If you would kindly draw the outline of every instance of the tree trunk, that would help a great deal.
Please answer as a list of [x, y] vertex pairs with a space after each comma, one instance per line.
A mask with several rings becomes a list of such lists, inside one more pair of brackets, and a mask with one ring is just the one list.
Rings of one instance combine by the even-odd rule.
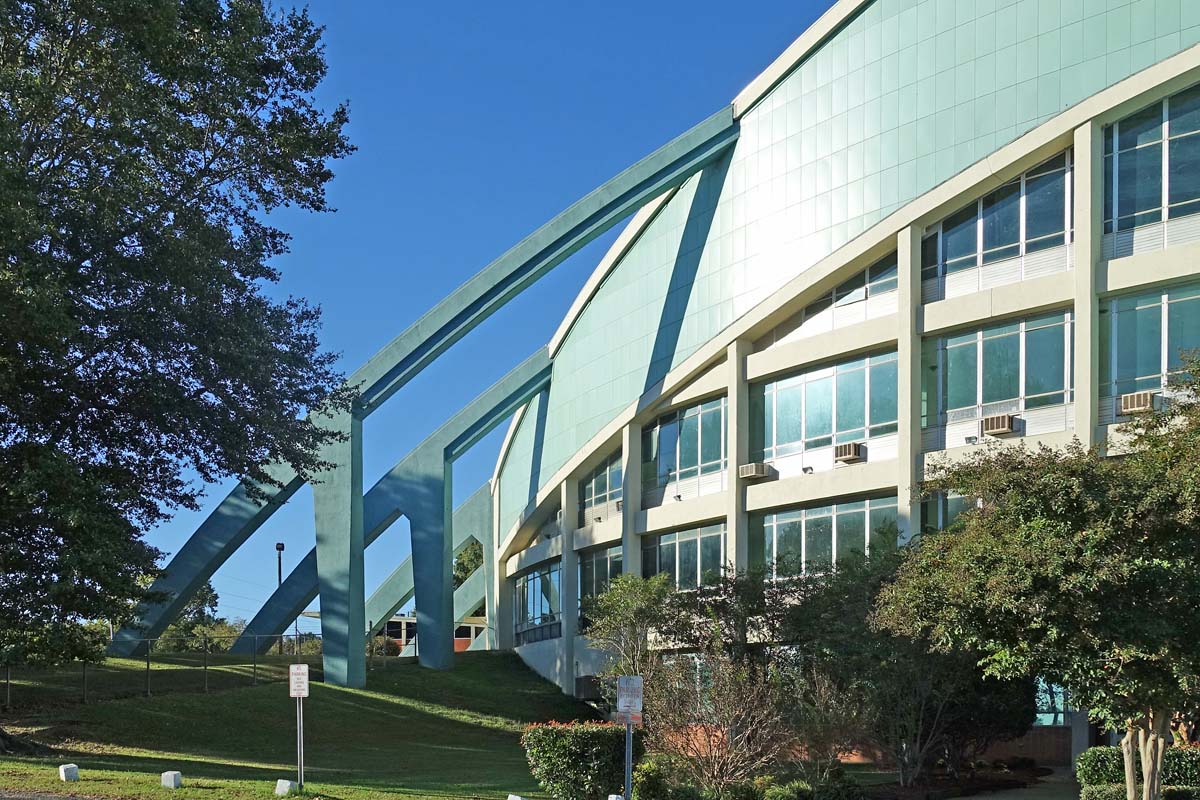
[[1151, 710], [1141, 722], [1138, 739], [1142, 770], [1142, 800], [1158, 800], [1161, 790], [1162, 764], [1170, 730], [1171, 713]]
[[41, 745], [21, 739], [0, 728], [0, 754], [15, 755], [41, 755], [50, 752]]
[[1134, 754], [1136, 746], [1137, 728], [1140, 722], [1130, 719], [1127, 724], [1127, 731], [1121, 742], [1124, 765], [1127, 800], [1137, 800], [1137, 788], [1138, 778]]

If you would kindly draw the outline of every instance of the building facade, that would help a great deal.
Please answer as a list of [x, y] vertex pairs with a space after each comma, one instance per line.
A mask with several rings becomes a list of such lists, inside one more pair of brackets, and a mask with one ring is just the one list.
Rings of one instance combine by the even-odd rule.
[[[1073, 439], [1105, 447], [1124, 414], [1162, 395], [1183, 351], [1200, 347], [1200, 7], [1180, 0], [846, 0], [835, 5], [732, 103], [740, 138], [722, 157], [640, 210], [599, 265], [550, 343], [551, 378], [512, 420], [491, 484], [494, 530], [490, 617], [497, 647], [512, 647], [537, 671], [572, 693], [600, 668], [600, 657], [579, 634], [579, 606], [618, 573], [665, 574], [682, 590], [754, 564], [832, 563], [843, 553], [869, 550], [880, 530], [895, 528], [903, 538], [953, 515], [955, 501], [921, 503], [914, 493], [930, 457], [956, 458], [994, 438], [1060, 447]], [[1070, 722], [1056, 707], [1053, 725]]]

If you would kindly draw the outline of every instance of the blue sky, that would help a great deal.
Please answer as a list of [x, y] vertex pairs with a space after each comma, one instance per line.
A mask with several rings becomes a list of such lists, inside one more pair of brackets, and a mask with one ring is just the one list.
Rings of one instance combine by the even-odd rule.
[[[284, 280], [272, 292], [304, 296], [324, 309], [323, 340], [348, 374], [447, 293], [524, 236], [608, 177], [724, 106], [831, 4], [828, 0], [747, 0], [733, 5], [702, 0], [586, 3], [436, 3], [312, 0], [309, 13], [326, 29], [329, 75], [319, 94], [326, 106], [349, 100], [355, 155], [337, 164], [328, 195], [337, 213], [318, 216], [286, 212], [276, 215], [277, 224], [294, 234], [291, 253], [279, 261]], [[613, 238], [615, 230], [577, 254], [454, 347], [365, 422], [365, 482], [367, 486], [456, 410], [550, 338], [582, 284]], [[284, 574], [313, 546], [311, 493], [305, 488], [256, 533], [213, 578], [225, 616], [249, 618], [275, 587], [275, 541], [285, 541]], [[491, 476], [504, 425], [455, 465], [455, 498], [462, 500]], [[232, 486], [228, 484], [210, 486], [200, 513], [183, 513], [149, 535], [150, 543], [172, 554]], [[367, 593], [408, 553], [407, 527], [401, 522], [366, 552]]]

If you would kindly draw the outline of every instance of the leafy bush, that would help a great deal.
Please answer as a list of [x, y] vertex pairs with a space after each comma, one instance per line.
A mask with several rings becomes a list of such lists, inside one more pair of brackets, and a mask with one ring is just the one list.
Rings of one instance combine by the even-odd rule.
[[[1104, 784], [1084, 786], [1081, 791], [1080, 800], [1126, 800], [1126, 787], [1122, 784]], [[1200, 800], [1200, 786], [1163, 785], [1161, 792], [1161, 800]], [[1139, 786], [1139, 795], [1141, 790]]]
[[[533, 725], [526, 728], [521, 740], [533, 775], [544, 790], [557, 800], [603, 800], [610, 794], [624, 794], [624, 726], [607, 723], [553, 723]], [[643, 751], [640, 730], [634, 737], [634, 762], [640, 760]]]
[[814, 794], [813, 789], [808, 782], [801, 780], [795, 780], [787, 783], [770, 787], [765, 791], [764, 800], [813, 800]]
[[722, 800], [764, 800], [764, 789], [758, 782], [749, 780], [736, 781], [726, 786], [724, 791], [721, 796]]
[[633, 775], [633, 791], [635, 800], [672, 800], [672, 794], [674, 787], [673, 775], [676, 774], [669, 758], [654, 753], [646, 757], [635, 767]]
[[[1082, 786], [1103, 786], [1115, 784], [1123, 785], [1125, 780], [1123, 758], [1120, 748], [1113, 746], [1091, 747], [1081, 753], [1076, 763], [1076, 776]], [[1200, 747], [1190, 746], [1172, 746], [1165, 749], [1163, 763], [1163, 786], [1181, 787], [1200, 786]], [[1140, 761], [1137, 768], [1140, 772]]]
[[865, 800], [866, 795], [863, 789], [856, 781], [839, 773], [832, 779], [816, 786], [813, 789], [813, 800]]

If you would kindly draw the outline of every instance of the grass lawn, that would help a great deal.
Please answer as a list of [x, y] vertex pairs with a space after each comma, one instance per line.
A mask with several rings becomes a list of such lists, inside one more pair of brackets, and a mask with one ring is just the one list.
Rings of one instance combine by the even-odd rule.
[[[378, 797], [496, 797], [541, 794], [530, 775], [517, 738], [527, 722], [585, 717], [590, 711], [529, 671], [514, 654], [460, 653], [455, 671], [440, 673], [405, 664], [369, 672], [367, 690], [349, 690], [314, 683], [305, 707], [306, 749], [306, 789], [323, 797], [351, 800]], [[16, 712], [0, 724], [56, 748], [52, 758], [0, 757], [0, 790], [67, 793], [106, 798], [216, 799], [271, 798], [276, 778], [295, 778], [295, 709], [284, 682], [207, 693], [176, 693]], [[67, 785], [57, 779], [56, 765], [68, 762], [80, 765], [81, 783]], [[183, 791], [159, 788], [159, 773], [174, 768], [184, 773]]]

